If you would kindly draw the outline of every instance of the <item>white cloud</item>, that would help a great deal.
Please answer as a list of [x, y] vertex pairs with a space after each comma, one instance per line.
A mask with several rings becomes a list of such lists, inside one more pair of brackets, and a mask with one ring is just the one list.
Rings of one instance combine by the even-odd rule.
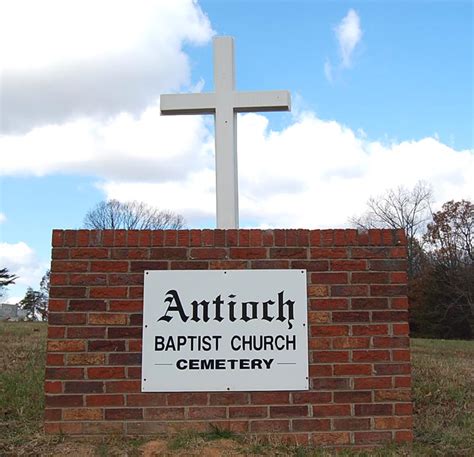
[[19, 278], [15, 281], [15, 285], [9, 286], [10, 291], [17, 291], [22, 290], [26, 287], [38, 288], [41, 279], [49, 265], [39, 260], [33, 249], [24, 242], [21, 241], [16, 243], [12, 243], [0, 242], [0, 266], [8, 268], [10, 274], [15, 274]]
[[5, 214], [0, 212], [0, 224], [6, 221], [6, 217]]
[[197, 45], [207, 43], [213, 34], [209, 21], [196, 2], [189, 0], [139, 0], [133, 1], [95, 0], [46, 0], [39, 2], [35, 0], [16, 0], [3, 3], [0, 18], [0, 57], [2, 77], [2, 97], [0, 110], [3, 114], [0, 129], [5, 132], [25, 132], [36, 126], [51, 123], [59, 123], [85, 115], [105, 117], [123, 111], [138, 113], [154, 102], [160, 93], [191, 84], [189, 59], [181, 47], [186, 43]]
[[[439, 204], [451, 198], [473, 198], [470, 178], [474, 173], [474, 151], [457, 151], [434, 138], [386, 143], [370, 140], [363, 131], [354, 131], [336, 122], [319, 119], [312, 112], [300, 112], [288, 127], [280, 131], [269, 130], [267, 117], [257, 114], [238, 115], [238, 153], [241, 220], [251, 221], [255, 226], [316, 227], [344, 226], [349, 216], [363, 211], [367, 199], [389, 188], [404, 185], [411, 188], [420, 178], [432, 184]], [[173, 210], [182, 213], [191, 225], [213, 218], [215, 213], [214, 149], [211, 119], [198, 116], [160, 117], [158, 106], [153, 106], [136, 118], [122, 113], [105, 123], [88, 119], [57, 126], [38, 128], [25, 135], [11, 135], [0, 138], [0, 149], [13, 151], [1, 163], [3, 175], [68, 173], [98, 177], [99, 185], [108, 198], [123, 200], [143, 200], [160, 208]]]
[[331, 83], [333, 82], [333, 75], [332, 66], [331, 62], [327, 59], [324, 64], [324, 73], [327, 80]]
[[341, 63], [343, 67], [350, 67], [353, 53], [362, 36], [362, 31], [360, 27], [360, 19], [356, 11], [352, 9], [350, 9], [347, 14], [338, 25], [334, 29], [339, 45], [341, 57]]

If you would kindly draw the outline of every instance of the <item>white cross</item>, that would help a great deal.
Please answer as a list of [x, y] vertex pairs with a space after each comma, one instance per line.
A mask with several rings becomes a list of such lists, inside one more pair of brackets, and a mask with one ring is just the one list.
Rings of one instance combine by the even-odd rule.
[[235, 88], [234, 47], [234, 41], [232, 37], [217, 37], [213, 39], [214, 49], [214, 75], [215, 93], [173, 94], [161, 95], [160, 100], [161, 115], [204, 114], [215, 114], [215, 149], [216, 173], [217, 228], [239, 228], [238, 194], [237, 147], [236, 118], [237, 112], [290, 111], [290, 95], [288, 91], [237, 92]]

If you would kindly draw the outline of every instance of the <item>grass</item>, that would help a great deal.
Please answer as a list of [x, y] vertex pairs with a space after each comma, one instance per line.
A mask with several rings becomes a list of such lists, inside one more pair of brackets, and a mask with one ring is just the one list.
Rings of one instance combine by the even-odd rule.
[[[336, 454], [335, 450], [283, 445], [277, 441], [263, 441], [252, 436], [242, 437], [216, 427], [205, 433], [182, 433], [160, 441], [154, 455], [198, 455], [202, 456], [237, 455], [255, 455], [309, 457], [350, 456], [365, 457], [437, 456], [450, 457], [466, 457], [474, 455], [474, 342], [412, 339], [415, 442], [413, 446], [388, 446], [368, 451], [343, 450]], [[112, 456], [117, 455], [140, 456], [143, 452], [143, 446], [153, 445], [146, 438], [106, 437], [99, 440], [82, 440], [61, 436], [45, 436], [41, 430], [44, 404], [43, 391], [46, 325], [39, 323], [0, 323], [0, 455], [70, 455]]]

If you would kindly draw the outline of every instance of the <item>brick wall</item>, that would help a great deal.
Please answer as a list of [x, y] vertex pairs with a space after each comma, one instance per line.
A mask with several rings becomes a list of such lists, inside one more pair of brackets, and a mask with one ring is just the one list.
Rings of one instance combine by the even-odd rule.
[[[276, 433], [299, 442], [332, 445], [370, 445], [390, 441], [410, 441], [412, 437], [411, 379], [406, 288], [406, 241], [402, 231], [374, 230], [364, 233], [353, 230], [243, 230], [119, 231], [55, 230], [53, 234], [50, 303], [45, 390], [46, 394], [45, 432], [88, 435], [114, 432], [130, 434], [152, 434], [186, 429], [205, 430], [211, 424], [236, 431], [260, 434]], [[144, 269], [263, 269], [304, 269], [308, 270], [308, 298], [310, 391], [293, 392], [140, 393], [143, 274]]]

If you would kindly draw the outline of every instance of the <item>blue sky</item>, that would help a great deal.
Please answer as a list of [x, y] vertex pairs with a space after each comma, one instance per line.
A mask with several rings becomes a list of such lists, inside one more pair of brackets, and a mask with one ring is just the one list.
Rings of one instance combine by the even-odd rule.
[[292, 93], [292, 113], [239, 115], [238, 143], [241, 226], [264, 227], [345, 227], [350, 216], [362, 212], [368, 198], [400, 185], [411, 187], [420, 179], [433, 185], [435, 209], [448, 199], [474, 198], [473, 106], [473, 4], [469, 1], [238, 1], [183, 1], [90, 2], [39, 2], [14, 0], [6, 2], [1, 20], [2, 97], [0, 101], [0, 262], [21, 277], [9, 292], [11, 302], [22, 296], [27, 285], [36, 288], [50, 261], [50, 237], [52, 228], [80, 228], [86, 211], [102, 199], [139, 200], [184, 214], [189, 227], [214, 227], [215, 213], [213, 132], [212, 118], [196, 116], [164, 118], [159, 117], [159, 93], [212, 91], [212, 35], [231, 35], [235, 37], [237, 86], [239, 90], [287, 89]]

